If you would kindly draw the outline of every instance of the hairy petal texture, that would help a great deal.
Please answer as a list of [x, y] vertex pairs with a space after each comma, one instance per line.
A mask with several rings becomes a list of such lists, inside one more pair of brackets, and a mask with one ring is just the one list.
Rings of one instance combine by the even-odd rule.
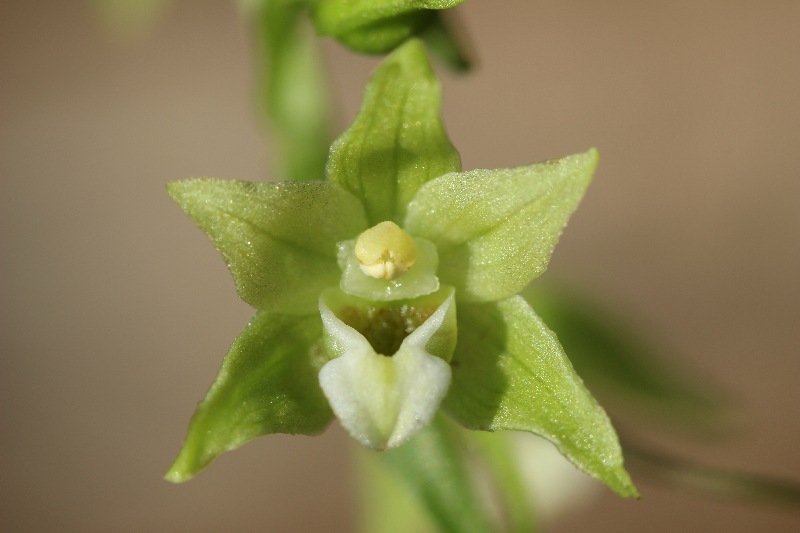
[[182, 450], [164, 478], [175, 483], [189, 480], [222, 452], [235, 449], [252, 439], [264, 434], [281, 433], [314, 435], [322, 432], [334, 416], [318, 384], [317, 374], [325, 359], [318, 344], [322, 331], [322, 325], [318, 316], [301, 317], [258, 312], [232, 346], [224, 361], [215, 381], [193, 416]]
[[441, 97], [440, 84], [429, 63], [423, 47], [418, 41], [409, 41], [390, 56], [377, 68], [368, 82], [361, 110], [353, 125], [332, 145], [327, 167], [328, 179], [361, 198], [371, 227], [388, 219], [402, 226], [406, 206], [424, 183], [443, 174], [460, 170], [460, 157], [446, 135], [441, 118]]
[[580, 201], [596, 167], [598, 155], [596, 149], [557, 160], [512, 169], [480, 170], [444, 175], [423, 185], [408, 207], [404, 228], [413, 235], [427, 239], [437, 245], [440, 262], [438, 274], [442, 282], [456, 286], [461, 301], [495, 301], [514, 295], [545, 271], [554, 247], [570, 216]]
[[201, 178], [173, 182], [168, 185], [169, 194], [201, 229], [206, 233], [223, 256], [234, 278], [240, 298], [258, 309], [302, 314], [313, 313], [317, 308], [318, 296], [325, 287], [338, 285], [340, 273], [337, 263], [337, 243], [358, 234], [367, 227], [363, 209], [355, 197], [334, 184], [323, 182], [296, 182], [270, 183]]
[[623, 466], [622, 452], [615, 432], [605, 412], [596, 402], [572, 367], [557, 339], [522, 298], [516, 296], [496, 303], [459, 305], [457, 347], [453, 360], [453, 382], [443, 405], [446, 411], [467, 428], [491, 431], [504, 430], [520, 430], [538, 434], [555, 444], [561, 453], [577, 466], [605, 483], [622, 496], [635, 498], [638, 494]]

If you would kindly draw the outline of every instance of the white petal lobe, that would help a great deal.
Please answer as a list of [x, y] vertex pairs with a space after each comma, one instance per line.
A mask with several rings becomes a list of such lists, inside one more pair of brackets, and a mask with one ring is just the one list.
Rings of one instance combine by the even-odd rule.
[[344, 353], [324, 365], [319, 374], [321, 388], [342, 425], [355, 439], [367, 446], [377, 449], [388, 449], [398, 446], [431, 421], [448, 389], [451, 381], [451, 368], [444, 360], [425, 351], [425, 345], [441, 326], [453, 300], [451, 296], [429, 319], [407, 337], [393, 357], [377, 354], [367, 340], [352, 328], [340, 321], [324, 304], [320, 304], [324, 327], [335, 345], [334, 350]]

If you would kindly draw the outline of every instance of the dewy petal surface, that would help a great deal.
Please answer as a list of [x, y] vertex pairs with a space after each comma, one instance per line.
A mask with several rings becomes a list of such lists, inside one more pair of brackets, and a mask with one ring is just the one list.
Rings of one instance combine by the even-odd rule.
[[351, 238], [367, 228], [362, 206], [354, 196], [334, 184], [321, 181], [270, 183], [201, 178], [173, 182], [168, 185], [168, 193], [209, 237], [223, 256], [234, 278], [240, 298], [256, 308], [287, 313], [309, 314], [316, 312], [318, 296], [324, 288], [337, 285], [340, 273], [336, 257], [338, 242]]
[[405, 338], [396, 353], [389, 356], [376, 353], [369, 341], [357, 331], [340, 320], [326, 304], [325, 294], [319, 302], [329, 353], [337, 356], [320, 370], [319, 381], [331, 407], [345, 429], [362, 444], [377, 449], [388, 449], [400, 445], [432, 420], [450, 384], [451, 370], [445, 359], [432, 353], [442, 353], [442, 346], [449, 343], [442, 336], [455, 338], [454, 296], [450, 288], [450, 295], [426, 321]]
[[441, 95], [440, 84], [431, 67], [424, 49], [420, 41], [412, 40], [395, 51], [373, 73], [366, 88], [362, 108], [352, 126], [333, 143], [327, 168], [328, 178], [349, 191], [363, 201], [370, 227], [387, 220], [402, 225], [406, 206], [423, 183], [443, 174], [460, 170], [460, 157], [446, 135], [441, 118]]
[[523, 298], [516, 296], [497, 303], [459, 305], [458, 343], [453, 362], [453, 382], [443, 406], [448, 413], [468, 428], [492, 431], [501, 430], [520, 430], [535, 433], [549, 440], [574, 464], [605, 483], [622, 496], [635, 497], [637, 492], [623, 466], [622, 452], [615, 432], [604, 410], [598, 405], [574, 370], [555, 336], [542, 322]]
[[179, 455], [166, 476], [170, 482], [185, 482], [198, 473], [220, 453], [237, 448], [257, 436], [272, 433], [306, 434], [310, 435], [322, 432], [331, 420], [333, 415], [319, 387], [317, 378], [318, 370], [325, 358], [317, 343], [322, 332], [319, 317], [314, 315], [304, 317], [258, 312], [232, 346], [224, 361], [215, 381], [193, 416], [184, 444]]
[[494, 301], [514, 295], [545, 270], [555, 245], [567, 221], [582, 197], [595, 169], [598, 157], [596, 149], [557, 160], [512, 169], [478, 170], [444, 175], [423, 185], [408, 207], [404, 228], [413, 235], [425, 238], [437, 245], [439, 256], [439, 276], [442, 282], [456, 286], [460, 301]]

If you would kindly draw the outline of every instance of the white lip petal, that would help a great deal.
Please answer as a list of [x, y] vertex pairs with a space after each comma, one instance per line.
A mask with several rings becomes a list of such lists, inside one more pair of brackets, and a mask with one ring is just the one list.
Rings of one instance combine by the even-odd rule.
[[431, 421], [448, 389], [451, 381], [451, 368], [443, 359], [427, 352], [424, 347], [442, 325], [453, 300], [452, 295], [419, 327], [404, 339], [398, 351], [390, 357], [376, 353], [367, 340], [355, 330], [341, 321], [321, 302], [320, 308], [326, 332], [336, 351], [343, 354], [324, 365], [319, 374], [321, 388], [342, 425], [355, 439], [367, 446], [377, 449], [388, 449], [398, 446]]
[[401, 348], [399, 352], [392, 357], [366, 352], [349, 352], [325, 365], [319, 374], [320, 384], [342, 426], [357, 440], [367, 446], [377, 449], [387, 449], [398, 446], [431, 421], [450, 384], [450, 367], [442, 359], [428, 354], [421, 350]]

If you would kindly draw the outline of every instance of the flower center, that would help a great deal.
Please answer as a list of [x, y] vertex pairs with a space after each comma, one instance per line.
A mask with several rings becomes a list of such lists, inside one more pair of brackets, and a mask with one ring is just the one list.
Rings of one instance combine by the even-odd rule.
[[409, 335], [437, 310], [437, 306], [433, 304], [424, 304], [420, 305], [403, 305], [396, 307], [388, 307], [367, 305], [343, 307], [336, 312], [336, 316], [343, 322], [357, 331], [368, 341], [376, 353], [388, 356], [394, 355], [399, 349], [404, 339]]
[[401, 276], [411, 268], [417, 259], [417, 248], [412, 237], [396, 224], [390, 221], [384, 221], [363, 232], [356, 241], [354, 250], [362, 272], [367, 275], [377, 279], [392, 280]]

